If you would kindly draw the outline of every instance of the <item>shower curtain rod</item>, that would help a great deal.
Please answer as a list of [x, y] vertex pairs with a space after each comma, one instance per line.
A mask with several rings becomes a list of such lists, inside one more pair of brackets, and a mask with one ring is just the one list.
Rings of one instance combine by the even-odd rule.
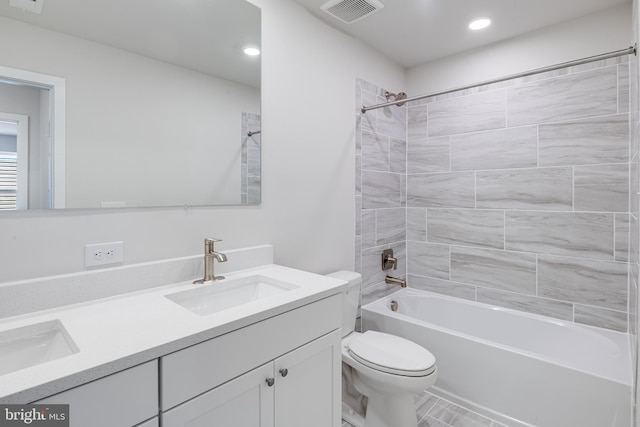
[[[524, 77], [544, 72], [552, 71], [571, 66], [579, 65], [600, 60], [603, 60], [620, 56], [632, 54], [636, 54], [636, 46], [632, 46], [628, 48], [594, 56], [562, 63], [533, 70], [515, 74], [478, 83], [467, 85], [446, 90], [407, 98], [402, 100], [401, 106], [406, 102], [413, 101], [435, 96], [442, 95], [472, 88], [500, 82], [517, 78]], [[361, 111], [363, 114], [370, 110], [381, 108], [398, 104], [396, 100], [371, 106], [362, 106]]]

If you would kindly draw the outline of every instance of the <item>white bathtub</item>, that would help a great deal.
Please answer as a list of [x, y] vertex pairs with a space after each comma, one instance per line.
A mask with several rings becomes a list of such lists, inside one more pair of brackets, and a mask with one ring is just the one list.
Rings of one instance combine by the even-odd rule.
[[[541, 316], [407, 288], [362, 308], [363, 330], [371, 329], [402, 336], [422, 345], [435, 355], [438, 369], [438, 379], [432, 391], [438, 395], [511, 426], [572, 427], [630, 427], [631, 368], [627, 334], [575, 324]], [[398, 310], [394, 312], [390, 309], [392, 299], [398, 302]]]

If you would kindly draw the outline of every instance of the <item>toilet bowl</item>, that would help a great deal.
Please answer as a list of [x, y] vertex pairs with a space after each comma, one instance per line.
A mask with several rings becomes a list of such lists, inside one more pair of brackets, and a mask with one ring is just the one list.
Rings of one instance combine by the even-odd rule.
[[343, 372], [343, 419], [358, 427], [417, 427], [416, 410], [414, 396], [434, 384], [437, 377], [435, 358], [428, 350], [409, 340], [389, 334], [374, 331], [354, 332], [358, 304], [360, 297], [361, 276], [357, 273], [346, 271], [340, 271], [329, 275], [349, 282], [348, 290], [343, 305], [343, 328], [342, 350]]

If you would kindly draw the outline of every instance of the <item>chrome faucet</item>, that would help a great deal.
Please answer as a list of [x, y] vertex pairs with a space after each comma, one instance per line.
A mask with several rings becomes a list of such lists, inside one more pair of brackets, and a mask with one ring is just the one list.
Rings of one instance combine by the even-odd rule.
[[193, 284], [201, 284], [217, 280], [221, 280], [225, 278], [224, 276], [215, 276], [214, 269], [214, 259], [220, 262], [227, 262], [227, 255], [214, 251], [214, 246], [215, 242], [219, 242], [222, 240], [211, 238], [204, 238], [204, 275], [203, 279], [195, 280]]

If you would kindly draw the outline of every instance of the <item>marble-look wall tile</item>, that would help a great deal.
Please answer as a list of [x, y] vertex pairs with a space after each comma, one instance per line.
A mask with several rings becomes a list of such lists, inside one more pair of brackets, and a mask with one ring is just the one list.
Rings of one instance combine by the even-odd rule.
[[451, 137], [451, 170], [472, 170], [495, 169], [528, 168], [537, 166], [537, 139], [538, 135], [537, 126], [528, 126], [515, 128], [501, 129], [455, 136]]
[[406, 174], [407, 170], [407, 143], [403, 140], [392, 138], [390, 141], [390, 171], [397, 173]]
[[408, 287], [446, 295], [465, 299], [475, 301], [476, 297], [476, 287], [472, 285], [454, 282], [451, 281], [409, 274], [408, 279]]
[[569, 74], [569, 69], [565, 68], [562, 69], [549, 71], [535, 74], [514, 79], [518, 85], [519, 84], [528, 83], [540, 80], [544, 80], [560, 76]]
[[481, 93], [434, 102], [428, 105], [428, 132], [430, 137], [443, 136], [506, 127], [506, 97], [503, 89], [491, 92]]
[[362, 197], [362, 158], [360, 155], [356, 155], [355, 158], [355, 190], [356, 196]]
[[627, 114], [599, 117], [548, 124], [540, 124], [539, 129], [539, 166], [582, 165], [612, 163], [623, 163], [629, 161], [629, 118]]
[[362, 223], [361, 228], [362, 244], [363, 248], [370, 248], [376, 246], [376, 210], [362, 210], [361, 215], [361, 221]]
[[636, 336], [638, 335], [638, 287], [637, 283], [638, 279], [638, 264], [631, 263], [629, 271], [630, 275], [629, 286], [629, 310], [628, 329], [630, 333]]
[[359, 237], [362, 233], [362, 197], [357, 195], [356, 194], [355, 201], [355, 235]]
[[627, 311], [627, 263], [621, 263], [539, 255], [538, 264], [538, 294], [545, 297], [622, 311]]
[[562, 210], [572, 210], [573, 185], [572, 167], [558, 168], [513, 169], [490, 171], [479, 171], [476, 176], [477, 208], [500, 209]]
[[355, 256], [354, 271], [358, 272], [362, 274], [362, 237], [360, 236], [356, 236], [355, 239]]
[[[362, 130], [367, 130], [375, 133], [377, 126], [377, 115], [375, 111], [370, 111], [364, 114], [361, 114], [361, 122]], [[374, 105], [378, 103], [378, 99], [377, 95], [368, 91], [363, 90], [361, 96], [362, 100], [362, 104], [367, 106]], [[358, 114], [360, 111], [358, 108]]]
[[574, 210], [579, 211], [629, 212], [629, 168], [628, 164], [615, 164], [613, 165], [602, 165], [576, 166], [574, 169]]
[[404, 208], [397, 208], [393, 209], [381, 209], [377, 210], [376, 219], [376, 246], [379, 246], [404, 241], [406, 240], [406, 212]]
[[407, 246], [408, 273], [415, 275], [424, 276], [442, 279], [449, 279], [449, 245], [444, 245], [432, 244], [408, 241]]
[[[640, 169], [638, 161], [634, 161], [629, 164], [630, 180], [630, 191], [629, 208], [629, 212], [637, 218], [640, 218], [640, 181], [638, 178], [640, 175]], [[639, 136], [640, 139], [640, 133]]]
[[247, 177], [247, 204], [259, 204], [261, 201], [261, 176], [255, 177]]
[[459, 247], [452, 246], [451, 251], [451, 280], [458, 282], [491, 288], [529, 294], [536, 294], [536, 255], [532, 254]]
[[640, 263], [640, 239], [636, 237], [640, 236], [640, 223], [634, 215], [630, 215], [629, 230], [630, 228], [629, 254], [629, 261], [632, 265]]
[[384, 275], [388, 274], [395, 277], [399, 277], [404, 278], [407, 274], [408, 262], [407, 241], [401, 241], [386, 245], [388, 248], [392, 249], [394, 253], [394, 257], [398, 258], [398, 264], [397, 269], [393, 270], [386, 270]]
[[409, 141], [428, 138], [428, 104], [423, 104], [414, 106], [410, 105], [407, 112], [408, 128], [407, 137]]
[[563, 320], [573, 321], [573, 305], [570, 303], [509, 292], [500, 291], [483, 288], [477, 288], [477, 301], [480, 302], [532, 313], [552, 317]]
[[427, 216], [427, 212], [426, 208], [407, 208], [406, 218], [407, 216], [407, 240], [410, 240], [422, 242], [426, 242], [427, 225], [426, 220]]
[[365, 170], [386, 172], [390, 171], [390, 139], [388, 136], [382, 135], [367, 131], [362, 131], [362, 169]]
[[370, 286], [381, 283], [384, 283], [384, 279], [386, 274], [381, 268], [381, 255], [385, 247], [379, 247], [365, 248], [363, 245], [362, 254], [362, 285], [363, 289]]
[[475, 207], [475, 176], [474, 172], [459, 172], [455, 173], [444, 173], [430, 174], [408, 175], [407, 180], [407, 204], [411, 207], [452, 207], [471, 208]]
[[629, 235], [630, 231], [629, 218], [629, 214], [625, 213], [616, 213], [615, 216], [615, 261], [624, 262], [629, 262]]
[[[400, 107], [393, 105], [368, 112], [368, 113], [376, 114], [377, 125], [376, 126], [376, 132], [394, 138], [404, 140], [406, 139], [406, 123], [407, 110], [406, 106]], [[378, 98], [378, 103], [383, 103], [387, 101], [383, 98]]]
[[371, 93], [376, 94], [379, 92], [379, 88], [374, 84], [366, 80], [365, 80], [358, 77], [356, 79], [356, 87], [362, 89], [360, 90], [365, 90]]
[[622, 332], [627, 332], [628, 313], [624, 312], [611, 310], [588, 306], [584, 306], [576, 304], [574, 308], [575, 312], [574, 317], [574, 322], [599, 327], [601, 327]]
[[407, 171], [409, 174], [443, 172], [449, 172], [450, 168], [450, 150], [449, 137], [436, 138], [417, 140], [411, 140], [408, 142], [407, 165]]
[[507, 88], [507, 122], [510, 127], [515, 126], [565, 120], [593, 116], [598, 116], [617, 113], [617, 67], [608, 67], [535, 82]]
[[613, 260], [613, 214], [557, 212], [535, 212], [507, 211], [505, 221], [505, 249], [511, 250], [597, 259]]
[[625, 56], [618, 56], [620, 57], [615, 57], [601, 60], [588, 62], [583, 64], [573, 66], [568, 68], [569, 73], [577, 73], [590, 70], [601, 68], [612, 67], [616, 66], [620, 64], [628, 63], [628, 58]]
[[618, 65], [618, 113], [624, 113], [629, 112], [630, 102], [630, 87], [629, 82], [630, 72], [629, 63]]
[[402, 207], [403, 186], [403, 182], [400, 174], [368, 171], [362, 171], [362, 187], [363, 209]]
[[504, 248], [504, 211], [460, 209], [429, 209], [427, 211], [427, 241], [431, 243], [457, 244], [493, 248]]

